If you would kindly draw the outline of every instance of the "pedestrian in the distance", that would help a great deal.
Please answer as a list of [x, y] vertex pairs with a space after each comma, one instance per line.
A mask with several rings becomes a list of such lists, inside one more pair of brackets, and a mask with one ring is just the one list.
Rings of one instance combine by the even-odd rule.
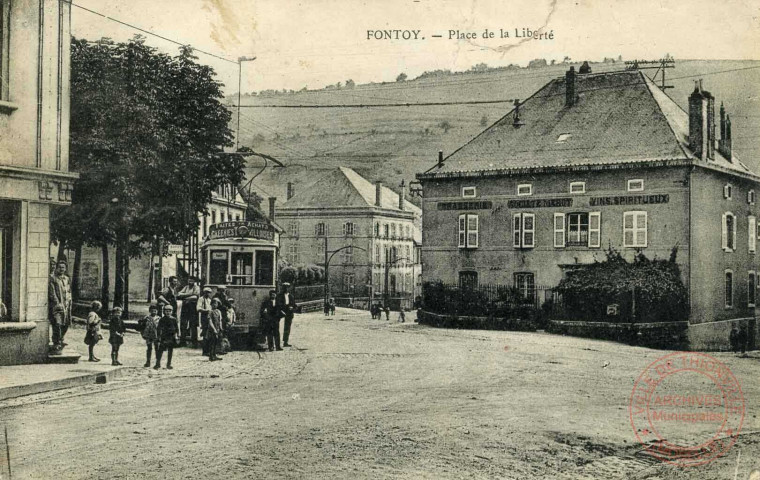
[[729, 335], [729, 339], [732, 352], [737, 353], [739, 352], [738, 345], [738, 339], [739, 331], [737, 325], [733, 324]]
[[386, 321], [389, 321], [390, 309], [388, 305], [386, 304], [383, 309], [386, 317]]
[[154, 369], [160, 369], [161, 359], [164, 351], [167, 351], [167, 360], [166, 369], [173, 369], [172, 364], [173, 348], [179, 344], [179, 338], [180, 328], [178, 320], [173, 314], [173, 309], [170, 304], [163, 307], [163, 316], [159, 319], [157, 327], [157, 336], [159, 344], [159, 349], [157, 353]]
[[159, 352], [159, 346], [157, 329], [160, 318], [157, 305], [151, 305], [149, 308], [149, 314], [138, 322], [138, 329], [146, 343], [146, 361], [144, 365], [146, 368], [151, 366], [151, 360], [153, 349], [156, 353], [156, 358], [158, 358]]
[[168, 286], [161, 293], [158, 299], [158, 302], [168, 305], [172, 306], [172, 310], [176, 315], [179, 311], [178, 308], [177, 295], [179, 284], [178, 278], [175, 276], [169, 276]]
[[122, 317], [123, 309], [119, 306], [112, 308], [109, 318], [109, 342], [112, 348], [111, 352], [112, 366], [118, 366], [122, 365], [118, 360], [118, 356], [120, 347], [124, 342], [124, 334], [126, 331], [126, 327]]
[[231, 351], [231, 344], [229, 340], [229, 336], [236, 321], [237, 316], [235, 306], [235, 299], [232, 297], [227, 297], [227, 324], [223, 324], [223, 328], [220, 334], [220, 341], [219, 339], [217, 354], [219, 355], [223, 355]]
[[329, 305], [330, 315], [333, 316], [335, 315], [336, 306], [334, 298], [330, 298], [329, 301]]
[[745, 324], [741, 324], [739, 330], [737, 338], [738, 348], [741, 352], [741, 355], [744, 356], [746, 355], [746, 351], [748, 339], [748, 335], [747, 328]]
[[101, 319], [97, 312], [101, 310], [102, 306], [101, 302], [97, 301], [93, 301], [86, 322], [86, 333], [84, 343], [88, 345], [89, 355], [89, 362], [100, 362], [99, 358], [95, 357], [94, 352], [94, 347], [102, 337], [100, 330]]
[[401, 323], [405, 323], [405, 310], [402, 306], [399, 311], [399, 318], [398, 322]]
[[209, 360], [213, 361], [222, 360], [217, 355], [219, 336], [222, 330], [222, 314], [219, 308], [221, 303], [221, 301], [217, 298], [213, 298], [211, 303], [212, 305], [212, 309], [209, 315], [207, 334], [209, 353]]

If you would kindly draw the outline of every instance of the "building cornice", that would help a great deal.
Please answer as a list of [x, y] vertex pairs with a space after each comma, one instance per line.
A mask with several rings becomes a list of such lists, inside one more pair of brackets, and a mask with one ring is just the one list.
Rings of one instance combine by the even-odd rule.
[[376, 216], [381, 216], [405, 219], [413, 221], [417, 214], [413, 211], [405, 211], [385, 209], [373, 207], [303, 207], [290, 208], [284, 207], [276, 209], [276, 215], [285, 217], [296, 216], [325, 217], [333, 217], [349, 215], [361, 217]]
[[50, 180], [51, 178], [71, 182], [76, 181], [79, 177], [78, 173], [27, 167], [0, 165], [0, 174], [7, 177], [28, 180]]

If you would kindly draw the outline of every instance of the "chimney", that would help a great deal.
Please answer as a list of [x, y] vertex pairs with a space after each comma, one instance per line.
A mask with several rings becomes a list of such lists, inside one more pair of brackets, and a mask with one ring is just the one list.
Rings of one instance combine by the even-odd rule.
[[588, 74], [592, 73], [591, 67], [589, 66], [588, 61], [584, 61], [582, 65], [579, 69], [579, 74]]
[[380, 181], [376, 181], [376, 196], [375, 205], [379, 207], [382, 206], [382, 182]]
[[402, 179], [400, 186], [399, 200], [399, 204], [398, 206], [399, 210], [404, 211], [405, 209], [405, 181]]
[[287, 182], [287, 189], [286, 200], [287, 200], [291, 199], [294, 195], [294, 190], [293, 183], [291, 182]]
[[574, 105], [576, 100], [576, 76], [575, 71], [572, 65], [568, 71], [567, 71], [565, 76], [566, 98], [566, 107], [570, 107]]
[[702, 88], [701, 81], [695, 81], [695, 89], [689, 97], [689, 147], [695, 156], [703, 160], [707, 160], [709, 151], [708, 145], [709, 141], [708, 112], [708, 98]]
[[720, 138], [718, 142], [718, 150], [721, 155], [723, 155], [730, 163], [732, 160], [731, 124], [730, 117], [726, 113], [723, 103], [721, 103], [720, 112]]
[[438, 155], [438, 165], [437, 165], [439, 168], [443, 166], [443, 151], [441, 150], [439, 150]]
[[268, 198], [269, 202], [269, 217], [270, 221], [274, 222], [275, 220], [275, 213], [276, 197], [270, 197]]

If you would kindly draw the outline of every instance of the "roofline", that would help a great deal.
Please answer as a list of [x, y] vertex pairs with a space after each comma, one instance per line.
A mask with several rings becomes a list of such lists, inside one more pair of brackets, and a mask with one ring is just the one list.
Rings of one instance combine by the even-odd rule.
[[421, 215], [422, 211], [388, 209], [380, 208], [373, 206], [356, 206], [334, 207], [286, 207], [284, 206], [275, 208], [276, 215], [291, 215], [301, 213], [307, 213], [317, 215], [325, 216], [338, 213], [345, 213], [346, 211], [355, 212], [359, 214], [368, 212], [373, 214], [403, 216], [409, 216], [413, 217], [417, 215]]

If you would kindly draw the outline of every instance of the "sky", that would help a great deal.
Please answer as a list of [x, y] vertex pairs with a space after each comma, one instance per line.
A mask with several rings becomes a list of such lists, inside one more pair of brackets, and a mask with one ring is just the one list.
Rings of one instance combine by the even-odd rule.
[[[278, 89], [318, 88], [350, 79], [359, 84], [393, 80], [402, 72], [412, 78], [425, 71], [438, 69], [465, 70], [478, 63], [501, 67], [512, 63], [523, 65], [535, 58], [562, 60], [566, 56], [574, 60], [600, 60], [606, 57], [653, 59], [669, 54], [678, 59], [760, 59], [760, 0], [520, 0], [129, 0], [72, 0], [77, 5], [231, 60], [233, 64], [198, 52], [199, 61], [214, 67], [228, 94], [238, 92], [238, 57], [257, 57], [254, 61], [242, 63], [242, 92]], [[74, 6], [72, 10], [72, 34], [80, 38], [125, 40], [140, 32]], [[178, 46], [149, 35], [147, 43], [169, 53], [176, 53]], [[523, 29], [542, 34], [553, 38], [534, 39], [523, 36]], [[485, 28], [494, 33], [494, 38], [483, 38]], [[385, 38], [384, 30], [389, 30], [391, 39]], [[500, 39], [502, 30], [510, 35]]]

